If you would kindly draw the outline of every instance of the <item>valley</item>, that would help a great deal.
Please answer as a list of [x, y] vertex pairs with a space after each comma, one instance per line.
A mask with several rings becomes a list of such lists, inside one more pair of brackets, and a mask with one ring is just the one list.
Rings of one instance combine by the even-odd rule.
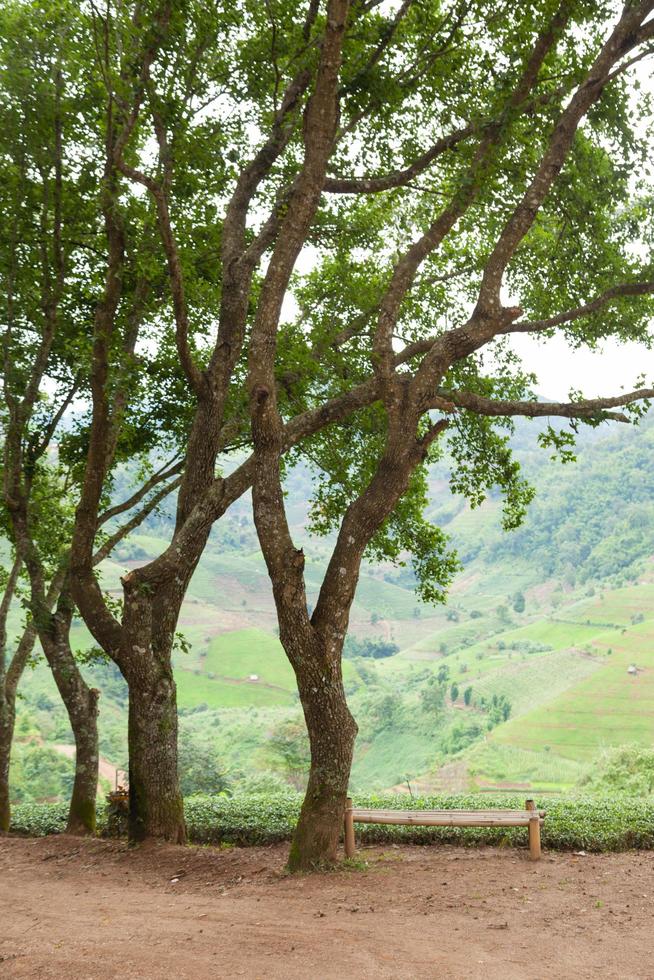
[[[607, 749], [622, 745], [651, 746], [654, 736], [654, 538], [649, 529], [654, 510], [654, 487], [650, 474], [654, 427], [648, 418], [639, 432], [593, 433], [581, 443], [576, 465], [549, 466], [527, 423], [514, 436], [515, 450], [538, 493], [522, 528], [508, 535], [500, 529], [500, 502], [493, 497], [475, 511], [448, 492], [446, 462], [434, 471], [432, 517], [446, 526], [463, 564], [445, 606], [430, 606], [417, 601], [410, 568], [368, 564], [363, 569], [351, 620], [343, 680], [360, 730], [352, 776], [354, 792], [502, 791], [569, 792], [579, 788]], [[271, 591], [245, 499], [214, 534], [193, 579], [181, 618], [175, 664], [182, 741], [231, 786], [301, 785], [308, 751], [293, 672], [278, 641]], [[17, 736], [16, 767], [31, 747], [71, 742], [65, 714], [44, 664], [39, 664], [24, 678]], [[115, 667], [95, 661], [87, 652], [85, 672], [101, 692], [101, 754], [112, 766], [125, 767], [126, 689]], [[306, 502], [311, 490], [311, 473], [295, 469], [288, 481], [294, 536], [306, 547], [309, 602], [315, 602], [330, 541], [308, 535]], [[162, 550], [165, 509], [139, 534], [131, 535], [102, 569], [104, 587], [118, 599], [120, 574]], [[93, 648], [88, 632], [77, 620], [71, 637], [78, 651]], [[609, 574], [600, 574], [602, 554], [620, 557], [605, 567]]]

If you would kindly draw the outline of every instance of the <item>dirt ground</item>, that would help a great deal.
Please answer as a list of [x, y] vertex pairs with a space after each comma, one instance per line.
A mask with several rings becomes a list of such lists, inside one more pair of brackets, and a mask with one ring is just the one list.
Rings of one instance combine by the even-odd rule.
[[439, 847], [364, 848], [362, 867], [293, 879], [283, 873], [285, 847], [237, 849], [159, 846], [128, 851], [122, 843], [61, 837], [41, 839], [0, 838], [0, 977], [81, 980], [168, 980], [233, 977], [311, 980], [355, 978], [503, 980], [589, 978], [654, 979], [654, 853], [591, 856], [552, 853], [533, 865], [522, 850]]

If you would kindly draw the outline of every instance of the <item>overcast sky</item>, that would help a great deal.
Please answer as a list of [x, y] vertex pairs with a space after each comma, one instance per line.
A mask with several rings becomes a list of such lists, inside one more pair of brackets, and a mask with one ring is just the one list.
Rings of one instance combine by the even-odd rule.
[[633, 343], [621, 345], [614, 342], [606, 342], [599, 352], [584, 350], [571, 351], [562, 337], [538, 341], [523, 335], [512, 339], [514, 348], [521, 357], [526, 369], [535, 373], [538, 378], [537, 390], [540, 394], [551, 398], [566, 399], [571, 389], [582, 392], [587, 397], [619, 394], [622, 387], [631, 390], [639, 377], [645, 374], [648, 387], [654, 380], [654, 351]]

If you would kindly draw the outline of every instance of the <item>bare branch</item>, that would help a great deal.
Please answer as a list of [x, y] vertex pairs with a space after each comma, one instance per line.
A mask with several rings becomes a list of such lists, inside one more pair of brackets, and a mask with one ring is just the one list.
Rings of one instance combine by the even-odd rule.
[[102, 545], [98, 548], [93, 556], [92, 562], [93, 566], [97, 566], [109, 555], [116, 545], [126, 537], [131, 531], [140, 526], [144, 519], [168, 496], [180, 486], [182, 477], [178, 476], [159, 490], [132, 518], [110, 535]]
[[169, 461], [140, 486], [129, 498], [110, 508], [100, 515], [97, 522], [98, 528], [114, 517], [131, 509], [135, 506], [156, 486], [168, 479], [181, 473], [184, 466], [184, 459], [176, 463]]
[[554, 403], [534, 401], [506, 400], [497, 400], [466, 391], [454, 391], [447, 389], [438, 389], [436, 397], [439, 409], [445, 401], [450, 403], [451, 409], [461, 408], [479, 415], [498, 417], [521, 416], [533, 418], [554, 416], [575, 419], [604, 419], [629, 423], [631, 419], [623, 413], [609, 411], [614, 407], [623, 407], [638, 401], [654, 399], [654, 389], [643, 388], [612, 397], [587, 399], [565, 403]]
[[41, 438], [31, 449], [29, 454], [30, 460], [33, 463], [43, 455], [49, 445], [52, 438], [63, 416], [79, 390], [81, 380], [78, 376], [53, 416], [45, 430]]
[[518, 321], [506, 326], [500, 333], [540, 332], [590, 315], [619, 299], [625, 297], [633, 297], [654, 294], [654, 281], [643, 282], [619, 284], [608, 289], [599, 296], [589, 302], [556, 315], [552, 317], [537, 321]]

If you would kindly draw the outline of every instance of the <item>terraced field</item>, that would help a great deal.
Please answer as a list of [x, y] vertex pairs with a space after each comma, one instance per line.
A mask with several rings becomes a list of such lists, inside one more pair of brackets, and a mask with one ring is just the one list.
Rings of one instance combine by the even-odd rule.
[[506, 662], [479, 678], [474, 685], [475, 694], [488, 698], [505, 694], [510, 697], [513, 719], [518, 718], [546, 703], [550, 703], [567, 690], [602, 668], [603, 660], [599, 657], [594, 659], [573, 650], [562, 650], [549, 654], [529, 655], [525, 660]]
[[[584, 679], [573, 685], [543, 706], [519, 718], [512, 719], [492, 733], [491, 739], [502, 744], [517, 746], [541, 752], [546, 746], [552, 752], [568, 759], [589, 761], [603, 748], [628, 743], [651, 745], [654, 740], [654, 622], [650, 620], [622, 631], [600, 632], [591, 643], [592, 649], [605, 653], [604, 664]], [[638, 671], [634, 676], [627, 671], [631, 665], [636, 665]], [[608, 649], [613, 650], [609, 656], [604, 652]]]
[[[294, 673], [278, 639], [258, 628], [248, 628], [220, 634], [210, 641], [206, 654], [194, 662], [194, 666], [187, 666], [183, 657], [177, 658], [176, 678], [179, 708], [196, 707], [203, 704], [211, 709], [256, 706], [292, 705], [298, 703]], [[345, 661], [343, 669], [345, 684], [353, 691], [362, 682], [352, 662]]]

